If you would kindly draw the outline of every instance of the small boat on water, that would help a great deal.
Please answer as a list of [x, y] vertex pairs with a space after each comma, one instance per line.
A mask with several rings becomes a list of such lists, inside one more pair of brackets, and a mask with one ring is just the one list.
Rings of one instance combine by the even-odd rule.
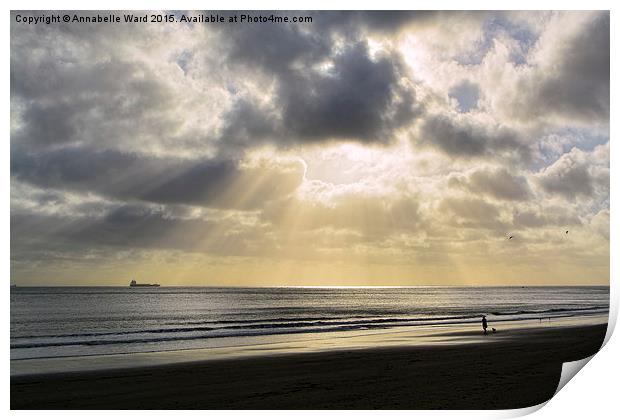
[[158, 287], [161, 285], [157, 284], [150, 284], [146, 283], [142, 284], [141, 283], [137, 283], [135, 279], [132, 279], [129, 285], [131, 287]]

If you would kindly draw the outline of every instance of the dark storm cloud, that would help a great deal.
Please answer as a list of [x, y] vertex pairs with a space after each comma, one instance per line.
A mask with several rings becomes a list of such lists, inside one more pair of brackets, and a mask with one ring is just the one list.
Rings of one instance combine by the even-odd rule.
[[23, 113], [23, 120], [25, 129], [16, 135], [16, 140], [22, 142], [31, 142], [46, 145], [53, 145], [61, 143], [68, 143], [76, 140], [76, 135], [78, 131], [76, 124], [76, 116], [84, 110], [79, 104], [55, 104], [51, 106], [47, 106], [39, 104], [33, 104]]
[[353, 12], [350, 21], [354, 24], [359, 24], [364, 25], [371, 31], [376, 31], [389, 33], [393, 33], [401, 29], [405, 26], [412, 24], [422, 24], [430, 21], [435, 17], [441, 14], [441, 12], [435, 11], [360, 11], [358, 12]]
[[597, 198], [603, 202], [609, 199], [610, 180], [609, 175], [609, 142], [605, 145], [598, 146], [590, 152], [585, 152], [576, 148], [563, 155], [554, 163], [537, 174], [536, 179], [540, 187], [547, 193], [560, 196], [570, 200], [578, 198]]
[[100, 219], [88, 220], [85, 224], [63, 233], [72, 239], [90, 245], [134, 246], [143, 247], [159, 247], [187, 249], [203, 240], [215, 226], [214, 223], [201, 220], [185, 220], [169, 218], [159, 209], [136, 205], [124, 205], [113, 210]]
[[551, 108], [568, 115], [584, 118], [607, 119], [609, 115], [610, 69], [610, 25], [609, 12], [602, 12], [599, 17], [593, 20], [575, 40], [562, 51], [562, 60], [557, 67], [561, 71], [542, 84], [538, 99], [540, 108]]
[[531, 196], [531, 191], [527, 181], [524, 177], [512, 175], [508, 170], [503, 168], [492, 170], [479, 170], [474, 172], [467, 176], [454, 176], [449, 179], [449, 185], [458, 188], [462, 188], [474, 193], [484, 194], [500, 200], [521, 201], [528, 200]]
[[282, 126], [281, 117], [278, 111], [274, 109], [247, 98], [243, 98], [236, 101], [226, 117], [226, 122], [220, 135], [221, 151], [226, 152], [232, 149], [242, 149], [252, 144], [257, 145], [262, 143], [276, 140], [278, 135], [282, 130]]
[[556, 115], [585, 122], [598, 121], [605, 121], [609, 119], [610, 93], [610, 19], [608, 11], [602, 11], [569, 41], [559, 47], [558, 62], [553, 63], [552, 70], [539, 75], [532, 83], [520, 86], [521, 97], [514, 108], [514, 113], [524, 118], [530, 118], [542, 115]]
[[417, 29], [438, 24], [436, 22], [448, 21], [453, 18], [457, 20], [468, 20], [472, 21], [484, 19], [488, 12], [480, 11], [473, 12], [465, 11], [443, 11], [421, 10], [373, 10], [371, 11], [334, 11], [310, 13], [314, 18], [313, 25], [319, 33], [329, 32], [342, 36], [350, 36], [354, 34], [370, 33], [374, 35], [385, 36], [393, 36], [406, 29]]
[[[53, 26], [46, 26], [44, 31], [37, 27], [24, 27], [12, 28], [11, 47], [11, 96], [40, 101], [62, 103], [66, 101], [85, 100], [94, 97], [92, 102], [105, 101], [105, 105], [115, 108], [121, 104], [119, 99], [133, 99], [135, 105], [164, 106], [169, 102], [160, 103], [167, 99], [166, 84], [157, 78], [150, 69], [131, 57], [120, 55], [109, 43], [121, 33], [139, 35], [141, 30], [130, 31], [126, 28], [115, 34], [104, 26], [86, 31], [81, 25], [66, 25], [72, 27], [71, 31], [62, 30], [65, 25]], [[75, 35], [73, 29], [83, 28]], [[118, 102], [108, 104], [114, 98]], [[121, 107], [120, 113], [128, 111]]]
[[[409, 123], [421, 113], [422, 107], [417, 101], [412, 85], [407, 83], [408, 73], [400, 55], [394, 51], [381, 52], [373, 56], [369, 50], [365, 35], [360, 31], [343, 31], [342, 22], [347, 19], [367, 20], [353, 13], [340, 16], [322, 15], [316, 18], [325, 29], [321, 31], [303, 30], [296, 26], [274, 25], [265, 27], [249, 26], [225, 31], [230, 53], [228, 60], [230, 65], [240, 64], [253, 71], [261, 70], [265, 77], [273, 79], [276, 84], [275, 94], [268, 109], [247, 98], [241, 98], [226, 117], [226, 126], [221, 135], [221, 145], [255, 144], [264, 141], [274, 141], [282, 145], [300, 142], [317, 142], [338, 139], [385, 143], [391, 140], [395, 131]], [[405, 20], [389, 14], [382, 17], [376, 17], [371, 26], [389, 26], [391, 21]], [[345, 37], [336, 43], [335, 36]], [[341, 24], [336, 26], [330, 17]]]
[[[77, 57], [63, 59], [53, 55], [26, 55], [19, 49], [11, 58], [11, 95], [17, 110], [22, 109], [19, 126], [15, 128], [11, 138], [12, 144], [30, 144], [34, 147], [53, 147], [65, 143], [87, 143], [99, 145], [122, 142], [131, 143], [133, 137], [150, 132], [167, 133], [178, 125], [178, 121], [172, 121], [166, 113], [173, 104], [173, 93], [167, 85], [148, 70], [133, 63], [120, 60], [93, 63]], [[25, 46], [24, 51], [31, 51]]]
[[340, 11], [318, 12], [310, 12], [309, 15], [313, 17], [313, 27], [315, 31], [323, 36], [340, 37], [355, 39], [363, 38], [365, 34], [371, 34], [381, 36], [392, 36], [404, 29], [411, 26], [421, 26], [430, 23], [436, 17], [441, 14], [447, 12], [429, 11]]
[[244, 144], [250, 147], [263, 141], [273, 141], [281, 145], [303, 142], [319, 142], [337, 139], [384, 143], [391, 141], [396, 130], [408, 124], [421, 113], [421, 105], [416, 102], [414, 90], [404, 83], [405, 73], [403, 65], [395, 55], [386, 55], [375, 59], [371, 58], [366, 43], [359, 43], [345, 48], [335, 56], [329, 67], [322, 71], [317, 69], [289, 70], [280, 74], [277, 80], [278, 85], [273, 104], [270, 109], [244, 99], [239, 101], [226, 118], [227, 123], [221, 137], [222, 146]]
[[574, 166], [567, 169], [561, 173], [550, 174], [547, 176], [543, 176], [540, 180], [540, 184], [546, 192], [562, 195], [571, 198], [581, 195], [586, 196], [591, 196], [594, 192], [594, 181], [586, 166]]
[[[12, 259], [20, 259], [21, 254], [31, 255], [35, 252], [37, 260], [49, 255], [53, 256], [55, 251], [81, 250], [105, 247], [116, 249], [128, 249], [135, 248], [181, 250], [219, 255], [245, 255], [249, 253], [259, 253], [261, 249], [254, 249], [252, 243], [257, 242], [265, 243], [264, 233], [258, 227], [246, 226], [241, 231], [236, 221], [225, 219], [213, 220], [173, 218], [164, 208], [141, 205], [121, 205], [107, 209], [103, 215], [98, 217], [73, 217], [65, 215], [51, 215], [19, 210], [11, 213], [12, 255]], [[217, 231], [219, 240], [210, 242], [209, 238]]]
[[164, 203], [191, 204], [225, 208], [253, 209], [260, 207], [266, 202], [279, 198], [285, 197], [295, 191], [302, 181], [304, 168], [301, 164], [279, 167], [262, 166], [250, 168], [239, 167], [237, 163], [229, 161], [220, 161], [212, 162], [208, 161], [193, 164], [177, 175], [161, 183], [143, 194], [141, 198], [148, 201]]
[[55, 150], [62, 146], [75, 145], [98, 149], [144, 150], [145, 146], [150, 150], [172, 145], [178, 150], [205, 138], [205, 134], [192, 138], [190, 131], [184, 132], [180, 129], [186, 122], [186, 115], [177, 112], [183, 99], [169, 73], [170, 67], [164, 59], [156, 64], [140, 55], [128, 51], [138, 45], [153, 45], [158, 34], [150, 28], [127, 25], [60, 25], [11, 25], [11, 146], [27, 153], [32, 149], [40, 153], [46, 149]]
[[374, 60], [370, 58], [366, 43], [359, 43], [347, 48], [333, 59], [333, 66], [323, 74], [315, 71], [304, 74], [291, 74], [289, 78], [281, 80], [279, 95], [280, 103], [283, 108], [283, 118], [287, 132], [309, 141], [317, 141], [328, 138], [357, 139], [366, 142], [388, 142], [394, 130], [411, 121], [419, 111], [412, 91], [401, 85], [400, 80], [405, 74], [396, 56], [385, 56]]
[[22, 154], [14, 151], [11, 161], [11, 173], [16, 180], [46, 188], [97, 194], [116, 199], [133, 201], [138, 200], [169, 204], [190, 204], [222, 208], [254, 208], [267, 201], [285, 196], [295, 190], [301, 181], [303, 174], [302, 165], [242, 167], [239, 162], [228, 160], [188, 160], [156, 158], [112, 150], [98, 151], [75, 147], [38, 154]]
[[487, 157], [492, 156], [500, 157], [502, 156], [527, 162], [531, 159], [531, 149], [520, 138], [516, 132], [507, 128], [490, 128], [467, 121], [453, 119], [445, 115], [434, 115], [426, 118], [421, 125], [417, 142], [421, 145], [435, 148], [452, 157], [461, 158]]
[[157, 160], [147, 159], [140, 160], [137, 155], [113, 150], [98, 151], [77, 147], [68, 147], [49, 152], [35, 153], [22, 153], [13, 148], [11, 159], [11, 173], [19, 181], [26, 182], [40, 187], [88, 193], [92, 192], [108, 196], [127, 198], [132, 197], [132, 192], [138, 190], [144, 180], [156, 181], [162, 173], [168, 172], [166, 167], [157, 167]]
[[[409, 24], [424, 24], [443, 12], [429, 11], [337, 11], [321, 12], [279, 11], [272, 14], [290, 17], [312, 17], [312, 23], [295, 25], [246, 25], [236, 26], [224, 25], [215, 29], [223, 33], [230, 48], [229, 52], [231, 60], [243, 62], [251, 66], [259, 66], [276, 71], [286, 71], [287, 67], [296, 62], [310, 63], [310, 61], [328, 57], [334, 53], [334, 44], [336, 36], [350, 43], [358, 42], [366, 38], [366, 34], [377, 32], [386, 35], [394, 34]], [[222, 15], [238, 15], [245, 12], [223, 12]], [[257, 15], [253, 12], [246, 12], [251, 15]]]
[[330, 39], [323, 34], [317, 33], [311, 30], [304, 30], [302, 25], [285, 25], [272, 24], [268, 25], [245, 25], [240, 27], [235, 25], [218, 28], [223, 32], [226, 44], [229, 50], [229, 60], [233, 62], [239, 62], [251, 67], [279, 73], [289, 71], [290, 66], [297, 62], [305, 64], [329, 56], [332, 47]]

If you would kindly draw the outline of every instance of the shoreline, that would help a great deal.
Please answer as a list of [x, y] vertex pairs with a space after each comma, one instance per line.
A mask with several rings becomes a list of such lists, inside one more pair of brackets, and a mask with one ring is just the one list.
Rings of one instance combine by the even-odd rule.
[[355, 348], [300, 353], [247, 355], [247, 357], [187, 361], [177, 363], [76, 372], [34, 374], [11, 376], [11, 409], [70, 408], [125, 409], [179, 409], [188, 408], [217, 409], [350, 408], [421, 409], [425, 408], [484, 409], [521, 408], [541, 403], [553, 396], [558, 383], [563, 362], [581, 359], [596, 353], [602, 344], [606, 331], [606, 324], [515, 329], [487, 336], [472, 331], [468, 332], [441, 334], [437, 343]]
[[[584, 325], [607, 324], [608, 314], [602, 315], [593, 314], [588, 316], [544, 319], [529, 319], [517, 321], [494, 321], [489, 325], [489, 336], [482, 335], [479, 324], [467, 323], [419, 325], [340, 332], [279, 334], [250, 336], [239, 339], [235, 337], [213, 338], [205, 342], [210, 346], [176, 349], [104, 354], [90, 354], [78, 356], [58, 356], [11, 359], [10, 367], [11, 377], [32, 374], [41, 374], [106, 370], [121, 368], [147, 367], [192, 362], [201, 362], [275, 355], [281, 356], [296, 354], [380, 348], [387, 347], [406, 347], [428, 345], [454, 345], [494, 340], [505, 340], [522, 330], [533, 331]], [[490, 327], [497, 327], [498, 333], [492, 335]]]

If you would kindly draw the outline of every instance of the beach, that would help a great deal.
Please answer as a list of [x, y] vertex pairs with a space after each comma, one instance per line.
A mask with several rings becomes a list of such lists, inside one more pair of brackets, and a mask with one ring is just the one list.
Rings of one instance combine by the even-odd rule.
[[11, 375], [11, 409], [506, 409], [527, 407], [541, 403], [552, 397], [557, 387], [563, 362], [581, 359], [594, 354], [601, 347], [606, 331], [606, 324], [572, 326], [540, 323], [521, 328], [498, 329], [498, 333], [483, 336], [478, 329], [450, 330], [427, 334], [437, 340], [415, 340], [410, 346], [398, 341], [394, 345], [378, 346], [352, 346], [338, 350], [272, 353], [265, 351], [253, 356], [249, 352], [242, 356], [118, 368], [108, 367], [100, 370], [18, 374]]

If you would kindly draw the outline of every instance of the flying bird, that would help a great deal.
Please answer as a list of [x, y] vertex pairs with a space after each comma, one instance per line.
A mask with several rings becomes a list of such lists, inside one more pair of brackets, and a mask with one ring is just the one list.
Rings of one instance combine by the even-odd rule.
[[513, 239], [513, 236], [509, 236], [508, 240], [509, 238], [509, 240]]

